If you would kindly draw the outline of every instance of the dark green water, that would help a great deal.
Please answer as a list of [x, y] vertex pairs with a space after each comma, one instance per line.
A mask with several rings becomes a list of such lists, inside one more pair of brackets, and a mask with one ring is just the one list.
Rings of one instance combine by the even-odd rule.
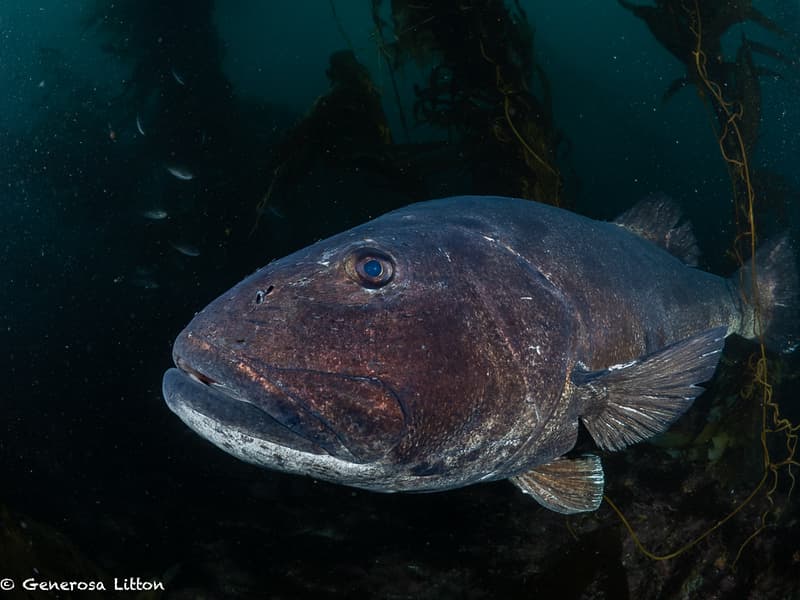
[[[670, 598], [717, 597], [791, 598], [800, 596], [800, 514], [782, 469], [766, 530], [745, 549], [735, 570], [729, 565], [769, 504], [762, 492], [740, 517], [679, 558], [662, 564], [642, 557], [607, 504], [594, 514], [568, 518], [545, 511], [504, 481], [435, 495], [379, 495], [261, 470], [238, 462], [195, 436], [168, 410], [161, 396], [161, 375], [171, 364], [171, 342], [196, 311], [253, 270], [300, 247], [413, 201], [465, 193], [505, 193], [510, 183], [457, 130], [414, 121], [412, 106], [430, 79], [431, 64], [409, 62], [395, 71], [396, 96], [367, 2], [303, 0], [295, 2], [72, 2], [7, 0], [0, 9], [0, 203], [0, 479], [0, 548], [0, 576], [15, 581], [10, 597], [71, 597], [72, 592], [19, 592], [23, 581], [104, 581], [131, 576], [164, 583], [163, 598]], [[709, 99], [691, 82], [665, 103], [661, 96], [687, 69], [659, 43], [643, 22], [615, 2], [532, 2], [521, 2], [532, 30], [532, 57], [549, 82], [553, 126], [564, 135], [556, 161], [571, 210], [609, 220], [649, 193], [666, 193], [682, 206], [700, 242], [702, 267], [726, 276], [737, 267], [728, 252], [736, 238], [731, 181], [717, 143], [718, 127]], [[751, 345], [734, 339], [715, 381], [678, 426], [683, 437], [658, 446], [642, 444], [605, 458], [609, 494], [620, 504], [649, 547], [667, 553], [694, 538], [747, 496], [761, 478], [758, 407], [738, 398]], [[800, 8], [788, 2], [764, 1], [756, 7], [786, 31], [782, 36], [750, 20], [729, 27], [712, 61], [733, 63], [744, 39], [766, 45], [775, 52], [754, 52], [761, 114], [750, 162], [754, 170], [760, 235], [797, 234], [799, 197]], [[318, 126], [286, 143], [286, 135], [329, 90], [329, 55], [350, 46], [373, 80], [394, 142], [388, 158], [369, 145], [358, 146], [358, 110], [331, 126], [337, 143], [324, 145]], [[793, 423], [800, 421], [797, 355], [771, 362], [776, 399]], [[287, 155], [292, 157], [265, 210], [255, 210]], [[388, 43], [394, 30], [386, 0], [381, 11]], [[724, 435], [722, 458], [711, 462], [708, 450]], [[542, 98], [542, 79], [530, 78], [532, 95]], [[776, 436], [771, 449], [780, 460], [785, 443]], [[708, 2], [722, 12], [735, 3]], [[454, 103], [451, 115], [469, 109]]]

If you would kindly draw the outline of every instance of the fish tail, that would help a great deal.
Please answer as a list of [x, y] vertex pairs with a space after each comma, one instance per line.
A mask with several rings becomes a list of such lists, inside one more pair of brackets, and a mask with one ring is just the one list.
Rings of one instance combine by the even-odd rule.
[[800, 284], [798, 275], [795, 250], [788, 235], [767, 242], [758, 249], [753, 260], [741, 268], [731, 279], [742, 299], [740, 321], [737, 333], [749, 339], [762, 339], [770, 350], [785, 353], [791, 352], [800, 345]]

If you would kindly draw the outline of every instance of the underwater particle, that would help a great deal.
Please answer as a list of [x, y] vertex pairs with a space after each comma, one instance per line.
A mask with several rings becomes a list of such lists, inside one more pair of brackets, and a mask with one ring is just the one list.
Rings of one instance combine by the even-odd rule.
[[46, 80], [41, 80], [38, 84], [37, 88], [44, 88], [46, 84], [45, 81]]
[[170, 241], [170, 245], [177, 251], [182, 254], [186, 256], [192, 257], [196, 257], [200, 255], [200, 250], [195, 246], [191, 244], [186, 243], [176, 242]]
[[275, 218], [275, 219], [284, 220], [286, 219], [286, 214], [273, 205], [269, 204], [262, 207], [260, 205], [257, 209], [258, 214], [259, 214]]
[[132, 286], [147, 290], [152, 290], [160, 288], [160, 285], [153, 279], [149, 277], [132, 277], [129, 282]]
[[141, 265], [136, 267], [133, 273], [128, 279], [129, 284], [135, 287], [146, 290], [154, 290], [161, 287], [155, 278], [156, 270], [153, 266], [143, 266]]
[[168, 213], [164, 209], [158, 208], [152, 208], [154, 209], [145, 210], [140, 213], [144, 218], [151, 220], [162, 220], [168, 217]]
[[165, 167], [169, 173], [178, 179], [185, 181], [188, 181], [194, 179], [194, 174], [187, 168], [183, 166], [173, 165], [169, 165]]
[[137, 112], [136, 119], [136, 127], [140, 135], [144, 136], [146, 135], [142, 125], [141, 119], [139, 114]]

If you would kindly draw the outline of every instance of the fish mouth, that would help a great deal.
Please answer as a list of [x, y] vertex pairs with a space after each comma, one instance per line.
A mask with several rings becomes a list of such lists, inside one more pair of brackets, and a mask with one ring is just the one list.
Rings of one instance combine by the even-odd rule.
[[[195, 429], [191, 420], [187, 418], [192, 413], [198, 413], [212, 420], [216, 426], [237, 432], [238, 434], [268, 441], [290, 448], [315, 454], [324, 454], [328, 453], [325, 449], [291, 430], [275, 419], [259, 407], [238, 395], [236, 391], [193, 368], [184, 361], [180, 361], [176, 368], [169, 369], [164, 375], [162, 385], [163, 394], [168, 407], [191, 427]], [[207, 437], [202, 431], [196, 430], [202, 437]]]
[[[181, 371], [182, 371], [192, 379], [206, 386], [215, 386], [221, 389], [220, 391], [224, 390], [229, 391], [226, 387], [215, 380], [190, 366], [185, 360], [178, 356], [175, 360], [176, 367]], [[234, 395], [234, 399], [241, 400]]]
[[213, 347], [206, 343], [188, 345], [176, 343], [173, 357], [176, 367], [165, 372], [162, 388], [168, 407], [201, 435], [209, 437], [194, 427], [188, 415], [196, 412], [213, 421], [215, 427], [303, 452], [321, 455], [327, 454], [352, 463], [368, 463], [383, 457], [397, 445], [407, 430], [406, 411], [395, 393], [379, 379], [345, 374], [274, 366], [254, 359], [244, 360], [225, 349]]

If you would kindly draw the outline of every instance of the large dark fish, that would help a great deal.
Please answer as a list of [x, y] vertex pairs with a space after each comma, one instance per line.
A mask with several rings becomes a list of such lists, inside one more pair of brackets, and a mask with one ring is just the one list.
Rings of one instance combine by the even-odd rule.
[[[535, 202], [503, 198], [459, 197], [412, 205], [320, 242], [262, 268], [203, 309], [177, 338], [173, 353], [176, 366], [164, 375], [163, 392], [169, 407], [195, 431], [232, 455], [262, 466], [378, 491], [436, 491], [507, 477], [549, 509], [567, 513], [596, 509], [602, 497], [603, 471], [597, 456], [564, 457], [574, 448], [580, 420], [601, 449], [617, 450], [665, 430], [692, 402], [716, 368], [726, 334], [755, 337], [754, 311], [741, 297], [750, 292], [751, 266], [729, 280], [690, 267], [672, 254], [692, 260], [696, 255], [691, 233], [668, 202], [656, 198], [639, 205], [613, 223], [600, 222]], [[792, 323], [797, 278], [786, 238], [764, 248], [758, 255], [759, 307], [769, 342], [786, 351], [796, 341], [783, 326]]]

